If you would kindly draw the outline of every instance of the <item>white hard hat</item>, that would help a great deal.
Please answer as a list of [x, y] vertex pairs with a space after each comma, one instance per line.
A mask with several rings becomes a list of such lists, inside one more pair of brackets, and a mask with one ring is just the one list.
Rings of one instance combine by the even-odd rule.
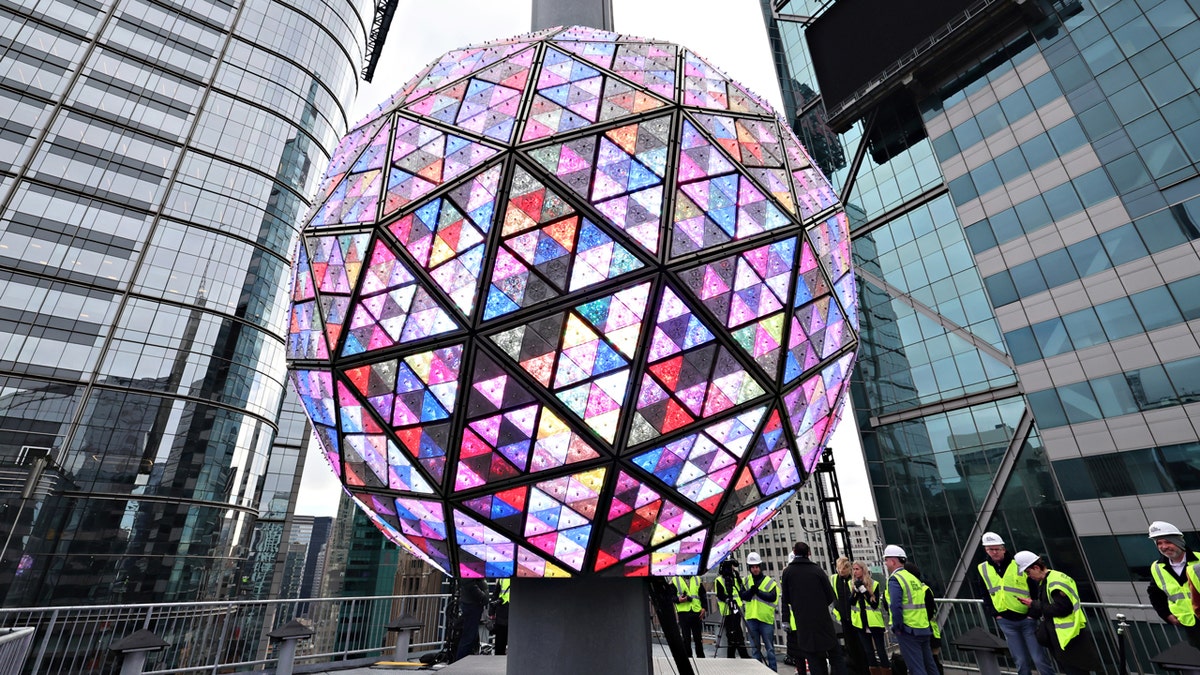
[[762, 560], [757, 551], [751, 552], [747, 555], [746, 562], [747, 566], [760, 565], [762, 564]]
[[1028, 567], [1040, 560], [1040, 556], [1030, 551], [1019, 551], [1014, 556], [1014, 560], [1017, 564], [1019, 573], [1024, 573]]
[[904, 550], [900, 547], [896, 545], [887, 545], [884, 550], [884, 558], [891, 557], [907, 559], [907, 556]]
[[1164, 521], [1154, 521], [1149, 528], [1149, 538], [1154, 539], [1167, 536], [1178, 536], [1182, 537], [1183, 533], [1175, 526]]
[[982, 546], [1003, 546], [1006, 544], [999, 535], [993, 532], [986, 532], [982, 535], [981, 542]]

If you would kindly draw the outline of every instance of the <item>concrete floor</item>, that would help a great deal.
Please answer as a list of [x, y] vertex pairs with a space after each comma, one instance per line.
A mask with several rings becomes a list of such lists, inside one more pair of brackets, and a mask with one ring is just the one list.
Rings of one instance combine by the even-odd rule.
[[[339, 670], [318, 671], [315, 675], [384, 675], [389, 672], [418, 672], [436, 670], [442, 675], [506, 675], [506, 658], [501, 656], [472, 656], [450, 665], [440, 664], [433, 667], [417, 665], [379, 665]], [[774, 675], [767, 667], [754, 660], [714, 658], [692, 659], [697, 675]], [[664, 645], [654, 644], [653, 649], [654, 662], [653, 671], [655, 675], [674, 675], [678, 672]], [[786, 675], [794, 672], [793, 668], [780, 663], [780, 671]], [[548, 673], [544, 675], [561, 675], [557, 673]]]
[[[390, 673], [439, 671], [439, 675], [505, 675], [505, 657], [474, 656], [452, 665], [440, 664], [432, 668], [428, 666], [392, 666], [380, 665], [339, 670], [309, 671], [310, 675], [386, 675]], [[697, 666], [697, 675], [773, 675], [767, 667], [752, 660], [707, 658], [693, 661]], [[673, 675], [678, 672], [669, 658], [655, 657], [654, 675]], [[968, 671], [947, 667], [947, 675], [978, 675], [978, 671]], [[795, 672], [793, 667], [779, 663], [780, 674], [789, 675]]]

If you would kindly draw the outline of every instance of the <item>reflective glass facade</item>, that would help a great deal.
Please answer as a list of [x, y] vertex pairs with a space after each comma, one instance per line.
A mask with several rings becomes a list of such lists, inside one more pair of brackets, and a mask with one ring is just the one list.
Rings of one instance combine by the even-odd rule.
[[[289, 246], [334, 145], [348, 125], [344, 106], [356, 91], [372, 3], [354, 0], [5, 0], [0, 8], [0, 322], [0, 536], [9, 538], [0, 567], [0, 601], [13, 605], [190, 600], [225, 596], [238, 590], [256, 515], [269, 513], [277, 492], [291, 489], [288, 460], [267, 464], [273, 444], [297, 454], [301, 435], [289, 431], [276, 443], [283, 392]], [[46, 451], [51, 461], [27, 499], [20, 494], [34, 456]]]
[[[879, 515], [888, 541], [904, 545], [940, 592], [964, 592], [970, 568], [981, 559], [976, 536], [993, 529], [1020, 548], [1040, 550], [1107, 601], [1143, 601], [1147, 566], [1157, 555], [1144, 533], [1153, 519], [1174, 522], [1198, 544], [1200, 488], [1192, 479], [1200, 468], [1195, 449], [1200, 325], [1195, 298], [1200, 212], [1200, 7], [1184, 0], [1095, 0], [1056, 4], [1045, 17], [992, 33], [995, 41], [968, 57], [937, 64], [939, 77], [915, 82], [878, 111], [873, 131], [861, 120], [843, 134], [820, 128], [823, 110], [803, 35], [820, 5], [810, 2], [764, 0], [763, 6], [794, 128], [827, 139], [826, 168], [851, 213], [862, 317], [860, 361], [852, 390]], [[865, 135], [861, 171], [850, 175]]]

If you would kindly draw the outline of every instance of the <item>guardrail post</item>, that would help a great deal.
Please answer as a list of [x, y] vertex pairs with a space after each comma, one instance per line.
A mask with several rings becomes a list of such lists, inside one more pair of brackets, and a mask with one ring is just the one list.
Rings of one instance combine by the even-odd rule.
[[110, 645], [109, 650], [122, 654], [123, 660], [120, 675], [140, 675], [143, 671], [145, 662], [149, 653], [160, 650], [171, 645], [147, 629], [141, 629]]
[[279, 641], [276, 675], [292, 675], [293, 671], [296, 650], [299, 640], [310, 638], [313, 634], [312, 629], [298, 620], [294, 619], [282, 627], [269, 633], [268, 637], [275, 641]]
[[393, 655], [394, 661], [407, 661], [410, 647], [414, 635], [423, 625], [423, 621], [406, 612], [399, 615], [385, 627], [387, 631], [397, 633]]

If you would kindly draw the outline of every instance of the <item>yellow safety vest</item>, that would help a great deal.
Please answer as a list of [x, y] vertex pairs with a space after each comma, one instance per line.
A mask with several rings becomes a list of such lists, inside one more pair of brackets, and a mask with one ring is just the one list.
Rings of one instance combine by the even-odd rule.
[[839, 577], [836, 573], [829, 576], [831, 585], [834, 591], [835, 601], [832, 611], [835, 620], [840, 623], [843, 620], [837, 607], [838, 607], [837, 600], [840, 600], [837, 581]]
[[[854, 628], [863, 629], [863, 624], [862, 617], [865, 610], [868, 628], [881, 628], [885, 626], [883, 619], [883, 612], [880, 606], [872, 608], [866, 600], [864, 595], [862, 602], [862, 606], [851, 605], [851, 623]], [[879, 582], [873, 579], [871, 579], [872, 584], [871, 591], [877, 598], [877, 602], [881, 603], [885, 600], [879, 596]]]
[[[1186, 584], [1178, 582], [1172, 574], [1166, 570], [1165, 564], [1161, 561], [1155, 561], [1151, 566], [1152, 577], [1155, 583], [1167, 596], [1170, 611], [1179, 621], [1183, 625], [1189, 627], [1196, 625], [1196, 617], [1191, 603], [1190, 592]], [[1188, 567], [1184, 567], [1186, 575]]]
[[511, 580], [508, 578], [503, 578], [499, 580], [499, 588], [498, 597], [501, 604], [509, 604], [510, 598], [510, 594]]
[[990, 563], [985, 561], [978, 566], [978, 571], [984, 582], [993, 605], [997, 613], [1008, 611], [1027, 614], [1029, 608], [1020, 602], [1018, 598], [1030, 598], [1027, 576], [1019, 572], [1015, 561], [1010, 560], [1009, 564], [1005, 570], [1002, 577], [998, 576]]
[[[764, 601], [755, 595], [752, 599], [744, 602], [744, 615], [747, 620], [757, 620], [769, 624], [774, 624], [775, 618], [775, 604]], [[762, 583], [759, 588], [762, 592], [767, 593], [778, 589], [776, 582], [768, 576], [764, 574]], [[743, 585], [748, 589], [753, 587], [753, 575], [747, 575], [743, 580]]]
[[892, 575], [899, 583], [902, 595], [901, 602], [902, 618], [905, 626], [918, 629], [930, 627], [925, 601], [925, 595], [928, 589], [925, 585], [907, 570], [899, 568]]
[[1200, 561], [1198, 561], [1188, 566], [1187, 571], [1189, 579], [1192, 585], [1200, 592]]
[[714, 583], [714, 591], [717, 595], [718, 608], [721, 616], [729, 616], [730, 612], [730, 604], [721, 599], [723, 595], [728, 596], [735, 607], [741, 607], [742, 602], [733, 589], [727, 589], [725, 583], [724, 577], [718, 576]]
[[676, 602], [676, 612], [692, 612], [699, 613], [702, 608], [699, 596], [700, 582], [698, 577], [693, 576], [691, 577], [674, 577], [672, 581], [678, 596], [689, 596], [689, 600], [685, 602]]
[[1053, 623], [1060, 647], [1065, 650], [1070, 641], [1080, 634], [1086, 625], [1086, 617], [1081, 605], [1076, 584], [1072, 578], [1065, 574], [1056, 570], [1049, 570], [1044, 581], [1047, 599], [1051, 599], [1051, 594], [1057, 590], [1063, 592], [1072, 603], [1073, 613], [1066, 617], [1059, 617], [1053, 618]]

